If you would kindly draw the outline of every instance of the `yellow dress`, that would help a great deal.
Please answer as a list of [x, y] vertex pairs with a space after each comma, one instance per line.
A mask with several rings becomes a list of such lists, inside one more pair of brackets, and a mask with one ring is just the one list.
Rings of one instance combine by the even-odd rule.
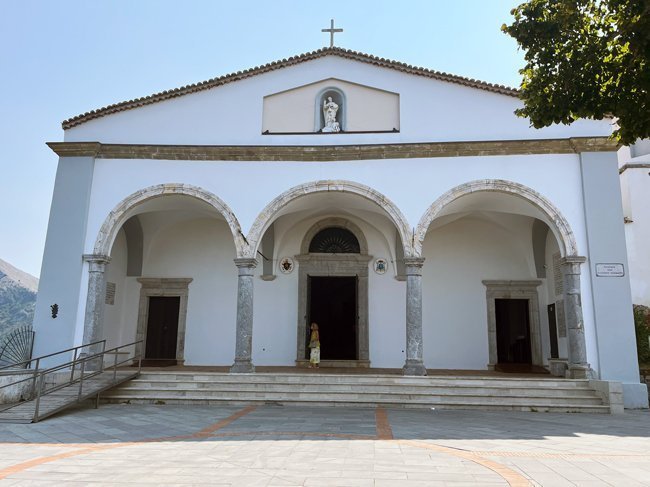
[[310, 365], [318, 365], [320, 362], [320, 348], [319, 333], [316, 329], [311, 331], [309, 346], [310, 350]]

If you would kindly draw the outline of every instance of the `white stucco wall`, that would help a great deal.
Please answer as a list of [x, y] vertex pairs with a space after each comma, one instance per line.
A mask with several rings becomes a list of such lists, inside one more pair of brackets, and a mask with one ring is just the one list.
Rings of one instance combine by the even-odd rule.
[[483, 179], [504, 179], [525, 185], [540, 193], [558, 207], [573, 229], [580, 249], [584, 248], [584, 233], [582, 201], [580, 191], [580, 172], [577, 155], [555, 155], [467, 157], [424, 159], [379, 160], [319, 163], [279, 162], [177, 161], [97, 159], [86, 236], [86, 248], [92, 250], [98, 231], [108, 214], [120, 201], [136, 191], [159, 183], [186, 183], [206, 189], [221, 198], [235, 214], [245, 235], [263, 208], [276, 197], [294, 186], [320, 180], [348, 180], [369, 186], [389, 198], [405, 215], [411, 226], [415, 227], [429, 206], [441, 195], [453, 188], [469, 181]]
[[[332, 56], [322, 58], [256, 76], [208, 90], [96, 119], [65, 131], [65, 141], [97, 141], [107, 143], [227, 145], [232, 144], [255, 145], [316, 145], [386, 143], [563, 138], [578, 136], [610, 135], [611, 129], [610, 121], [579, 121], [569, 126], [554, 126], [539, 130], [531, 128], [528, 121], [514, 116], [513, 111], [522, 105], [516, 98], [448, 82], [441, 81]], [[285, 136], [277, 135], [262, 135], [263, 97], [330, 78], [355, 83], [398, 94], [400, 98], [400, 134], [350, 134]], [[134, 93], [134, 98], [148, 94]]]
[[650, 306], [650, 173], [650, 167], [648, 168], [636, 168], [626, 169], [621, 175], [621, 188], [624, 200], [624, 214], [631, 222], [625, 224], [626, 240], [628, 255], [630, 283], [633, 303]]
[[[237, 271], [233, 263], [235, 252], [230, 231], [224, 222], [211, 219], [196, 219], [183, 221], [161, 228], [146, 249], [142, 277], [181, 277], [194, 279], [189, 286], [186, 328], [185, 365], [230, 365], [234, 358], [236, 310]], [[137, 319], [137, 308], [134, 315]]]
[[424, 361], [427, 368], [484, 370], [488, 363], [487, 303], [486, 289], [481, 280], [525, 280], [536, 279], [532, 258], [531, 233], [532, 220], [528, 217], [502, 215], [493, 215], [497, 221], [471, 215], [430, 231], [427, 235], [423, 249], [426, 260], [423, 270], [423, 313]]
[[[124, 231], [121, 229], [117, 236], [111, 252], [111, 262], [107, 265], [106, 272], [106, 279], [108, 283], [114, 283], [116, 287], [115, 299], [113, 305], [106, 304], [104, 314], [104, 337], [107, 341], [106, 346], [110, 348], [122, 345], [133, 340], [135, 333], [134, 321], [131, 315], [125, 315], [125, 311], [130, 308], [128, 305], [131, 300], [129, 290], [126, 286], [127, 279], [126, 275], [127, 265], [127, 246]], [[130, 337], [126, 338], [130, 331], [133, 331]], [[125, 322], [126, 317], [129, 321]], [[137, 313], [135, 316], [137, 321]]]
[[[429, 205], [449, 189], [471, 180], [496, 178], [517, 182], [530, 187], [550, 200], [562, 212], [574, 231], [579, 251], [586, 248], [582, 200], [580, 190], [580, 174], [576, 155], [547, 155], [543, 156], [498, 156], [487, 158], [476, 157], [340, 162], [335, 163], [251, 162], [224, 162], [97, 160], [86, 235], [86, 253], [91, 253], [100, 227], [109, 212], [126, 196], [145, 187], [162, 183], [187, 183], [201, 187], [217, 195], [233, 210], [245, 234], [259, 213], [274, 198], [291, 187], [311, 181], [326, 179], [345, 179], [367, 185], [384, 194], [404, 213], [411, 227], [415, 227]], [[254, 357], [278, 364], [295, 355], [295, 307], [289, 303], [273, 322], [257, 321], [267, 303], [274, 302], [278, 294], [293, 296], [297, 283], [290, 277], [267, 283], [256, 280], [256, 309]], [[378, 303], [371, 303], [370, 313], [386, 316], [383, 324], [371, 332], [371, 347], [379, 347], [379, 337], [392, 343], [404, 343], [403, 330], [388, 323], [403, 322], [404, 307], [401, 300], [389, 313]], [[232, 317], [218, 355], [206, 349], [187, 359], [201, 363], [209, 357], [232, 357], [234, 340], [234, 306], [236, 289], [233, 283], [230, 288]], [[582, 291], [589, 357], [595, 357], [593, 319], [590, 313], [591, 292], [585, 275]], [[192, 270], [207, 272], [195, 259], [184, 266], [178, 263], [175, 272], [165, 271], [174, 277], [195, 277], [187, 274]], [[281, 224], [276, 228], [279, 245], [298, 246], [297, 237], [291, 237], [288, 223], [284, 231]], [[384, 228], [381, 239], [382, 253], [394, 259], [394, 228], [389, 236]], [[275, 345], [269, 350], [265, 334], [271, 335], [282, 329], [290, 338], [281, 346]], [[396, 282], [382, 285], [382, 293], [395, 293], [403, 300], [404, 288]], [[233, 254], [219, 263], [237, 281]], [[381, 359], [380, 366], [393, 366], [399, 360], [397, 351]], [[156, 277], [164, 268], [151, 266], [146, 259], [145, 271], [147, 276]], [[83, 316], [87, 290], [82, 284], [79, 300], [79, 317]], [[226, 231], [220, 237], [232, 247], [232, 236]], [[200, 324], [207, 318], [208, 310], [197, 311]], [[374, 213], [366, 211], [360, 221], [372, 221]], [[199, 283], [191, 283], [190, 308], [196, 288]], [[293, 250], [276, 247], [276, 252], [292, 255]], [[143, 219], [145, 234], [145, 248], [149, 247], [147, 240], [147, 219]], [[83, 319], [77, 322], [78, 333], [83, 326]], [[433, 365], [440, 355], [430, 356]], [[592, 365], [597, 369], [597, 359], [593, 358]], [[484, 307], [484, 289], [480, 294]], [[380, 286], [371, 279], [370, 286]], [[395, 173], [395, 165], [399, 164], [399, 173]], [[526, 277], [533, 275], [532, 266]], [[418, 173], [417, 179], [407, 176]], [[206, 260], [213, 262], [214, 254]], [[482, 312], [481, 324], [486, 320]], [[170, 237], [178, 238], [178, 232]]]

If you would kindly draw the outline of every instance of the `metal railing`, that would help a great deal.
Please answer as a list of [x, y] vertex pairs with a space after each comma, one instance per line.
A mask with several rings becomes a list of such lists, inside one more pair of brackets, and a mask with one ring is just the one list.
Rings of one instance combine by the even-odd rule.
[[[8, 369], [16, 369], [21, 365], [28, 364], [25, 368], [31, 368], [32, 362], [35, 366], [31, 376], [0, 386], [0, 390], [26, 382], [32, 381], [28, 400], [35, 400], [33, 422], [38, 422], [41, 397], [74, 384], [78, 384], [77, 401], [82, 400], [84, 383], [96, 376], [112, 370], [112, 382], [116, 384], [118, 367], [126, 364], [133, 365], [137, 362], [137, 374], [141, 373], [142, 354], [135, 354], [136, 345], [141, 344], [142, 340], [133, 342], [106, 350], [105, 348], [106, 340], [101, 340], [46, 355], [0, 368], [0, 371]], [[55, 366], [40, 370], [39, 366], [42, 360], [50, 358], [67, 353], [73, 355], [73, 359]], [[61, 382], [54, 380], [53, 384], [48, 385], [46, 378], [58, 372], [67, 371], [71, 373], [65, 375], [66, 380]], [[121, 353], [128, 352], [128, 347], [134, 347], [134, 354], [122, 360], [118, 360]], [[89, 354], [81, 352], [81, 350], [101, 345], [101, 351]], [[105, 364], [106, 355], [114, 355], [113, 363], [107, 366]], [[10, 405], [6, 410], [25, 402]], [[17, 369], [17, 373], [23, 372]]]

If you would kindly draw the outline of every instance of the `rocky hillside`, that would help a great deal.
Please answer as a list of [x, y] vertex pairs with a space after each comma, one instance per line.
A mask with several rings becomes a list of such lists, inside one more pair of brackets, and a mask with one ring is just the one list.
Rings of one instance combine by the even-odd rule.
[[33, 317], [36, 298], [36, 294], [38, 287], [38, 279], [14, 267], [8, 263], [0, 259], [0, 334], [15, 326], [22, 325], [31, 325]]

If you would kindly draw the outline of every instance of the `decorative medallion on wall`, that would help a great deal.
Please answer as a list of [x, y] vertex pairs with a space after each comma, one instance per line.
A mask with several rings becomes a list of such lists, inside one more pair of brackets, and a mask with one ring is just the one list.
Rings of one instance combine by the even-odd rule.
[[380, 258], [375, 260], [374, 265], [374, 269], [376, 273], [382, 275], [386, 273], [388, 269], [388, 264], [386, 260]]
[[279, 264], [280, 270], [283, 274], [288, 274], [292, 272], [294, 268], [294, 264], [293, 259], [292, 259], [288, 257], [284, 257], [286, 258], [282, 258]]

